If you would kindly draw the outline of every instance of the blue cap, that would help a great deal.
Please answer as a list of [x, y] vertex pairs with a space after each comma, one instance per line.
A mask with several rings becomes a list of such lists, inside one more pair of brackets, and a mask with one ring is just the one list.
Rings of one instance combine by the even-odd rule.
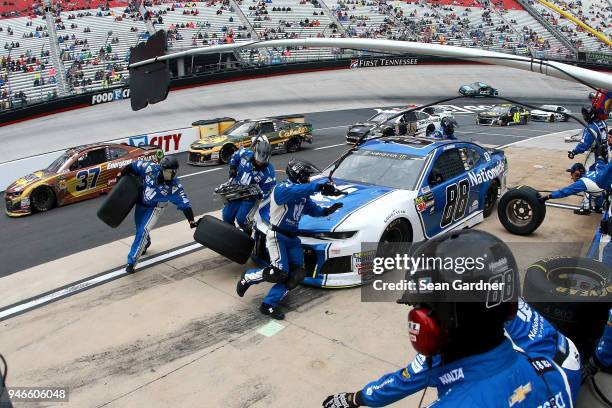
[[573, 173], [577, 171], [579, 171], [582, 173], [586, 171], [584, 165], [581, 163], [574, 163], [571, 167], [566, 170], [568, 172]]

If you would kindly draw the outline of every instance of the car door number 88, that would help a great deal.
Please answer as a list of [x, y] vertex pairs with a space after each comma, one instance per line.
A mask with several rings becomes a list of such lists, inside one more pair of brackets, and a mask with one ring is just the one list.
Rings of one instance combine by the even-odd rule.
[[468, 179], [464, 179], [457, 183], [448, 185], [446, 189], [446, 203], [440, 225], [443, 228], [463, 217], [466, 210], [469, 196], [470, 186]]

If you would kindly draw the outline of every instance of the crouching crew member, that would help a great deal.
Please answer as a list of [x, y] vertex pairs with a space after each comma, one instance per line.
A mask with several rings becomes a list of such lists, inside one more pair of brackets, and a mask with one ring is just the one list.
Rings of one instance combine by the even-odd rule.
[[180, 182], [176, 177], [179, 166], [177, 159], [173, 156], [165, 156], [159, 164], [152, 162], [138, 160], [127, 166], [122, 170], [122, 174], [132, 173], [141, 177], [143, 182], [143, 189], [140, 200], [135, 205], [135, 214], [136, 235], [128, 256], [128, 262], [126, 268], [127, 273], [133, 273], [136, 264], [141, 255], [145, 253], [151, 244], [150, 233], [170, 201], [177, 209], [183, 212], [191, 228], [195, 228], [197, 224], [189, 201]]
[[563, 188], [557, 190], [541, 198], [545, 201], [551, 199], [557, 199], [566, 197], [584, 192], [585, 194], [581, 209], [574, 210], [574, 213], [580, 215], [587, 215], [594, 211], [601, 212], [605, 196], [605, 191], [597, 185], [597, 178], [598, 174], [597, 169], [603, 168], [604, 165], [597, 166], [595, 170], [587, 172], [582, 163], [575, 163], [566, 171], [569, 172], [573, 183]]
[[[234, 153], [230, 161], [230, 177], [235, 184], [245, 185], [258, 184], [262, 191], [262, 196], [257, 198], [266, 198], [276, 183], [274, 167], [269, 163], [272, 150], [270, 143], [266, 137], [258, 137], [254, 141], [250, 149], [242, 149]], [[236, 222], [241, 229], [250, 232], [250, 228], [247, 224], [247, 217], [257, 199], [246, 199], [228, 202], [223, 209], [222, 214], [223, 220], [232, 225]]]
[[448, 117], [444, 117], [441, 121], [441, 129], [434, 131], [431, 136], [434, 138], [443, 139], [454, 140], [458, 140], [454, 133], [457, 122], [453, 119]]
[[342, 207], [342, 203], [336, 203], [329, 207], [320, 207], [309, 197], [316, 192], [320, 192], [324, 195], [339, 195], [338, 191], [333, 184], [321, 182], [311, 182], [310, 177], [320, 171], [314, 165], [304, 160], [293, 159], [287, 165], [286, 172], [288, 179], [274, 187], [270, 201], [270, 226], [266, 238], [266, 246], [270, 256], [271, 265], [262, 269], [248, 269], [237, 284], [237, 293], [241, 298], [250, 286], [265, 281], [275, 283], [268, 293], [260, 307], [261, 314], [268, 315], [275, 319], [284, 319], [284, 314], [279, 308], [279, 303], [288, 292], [298, 286], [303, 280], [305, 276], [303, 252], [300, 239], [297, 235], [299, 222], [303, 213], [315, 217], [327, 216]]

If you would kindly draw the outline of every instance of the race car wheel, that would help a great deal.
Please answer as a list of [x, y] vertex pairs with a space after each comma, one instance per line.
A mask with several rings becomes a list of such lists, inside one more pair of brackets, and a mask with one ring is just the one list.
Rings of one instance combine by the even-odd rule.
[[500, 122], [500, 125], [503, 126], [509, 126], [509, 122], [510, 123], [508, 119], [506, 118], [502, 118]]
[[434, 132], [435, 130], [435, 126], [431, 125], [426, 129], [426, 137], [430, 137]]
[[293, 137], [287, 141], [286, 148], [287, 152], [289, 153], [293, 153], [298, 151], [301, 147], [302, 140], [298, 137]]
[[206, 215], [202, 217], [194, 234], [194, 240], [217, 253], [231, 260], [240, 264], [245, 264], [248, 260], [253, 250], [255, 243], [254, 239], [239, 229], [214, 217]]
[[377, 256], [384, 257], [390, 257], [406, 249], [405, 244], [412, 242], [412, 229], [409, 222], [401, 217], [392, 221], [386, 228], [380, 238], [377, 250]]
[[56, 200], [55, 194], [51, 188], [46, 186], [42, 186], [37, 188], [32, 192], [30, 197], [32, 208], [37, 212], [44, 212], [54, 207]]
[[526, 186], [522, 186], [508, 190], [501, 198], [498, 205], [498, 217], [503, 226], [510, 232], [517, 235], [528, 235], [535, 231], [542, 223], [546, 214], [546, 206], [538, 197], [538, 192], [533, 188]]
[[551, 120], [549, 120], [551, 123], [555, 122], [555, 116], [553, 115], [551, 115], [549, 119]]
[[612, 293], [607, 290], [608, 283], [612, 277], [612, 269], [608, 266], [593, 259], [581, 258], [559, 257], [539, 261], [530, 266], [526, 272], [523, 292], [525, 300], [560, 331], [573, 340], [579, 350], [583, 361], [591, 355], [597, 341], [602, 333], [612, 301]]
[[230, 161], [231, 157], [236, 150], [236, 148], [232, 145], [225, 145], [221, 150], [219, 154], [219, 159], [222, 164], [226, 164]]
[[483, 215], [485, 218], [491, 215], [495, 207], [497, 200], [499, 192], [499, 185], [496, 180], [492, 180], [486, 193], [483, 212]]

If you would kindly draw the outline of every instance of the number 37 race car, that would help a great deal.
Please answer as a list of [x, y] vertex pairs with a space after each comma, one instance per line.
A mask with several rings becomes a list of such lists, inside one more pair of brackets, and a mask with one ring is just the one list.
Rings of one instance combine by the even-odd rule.
[[[298, 234], [302, 242], [307, 277], [304, 283], [325, 287], [339, 287], [360, 285], [364, 266], [362, 243], [416, 242], [434, 237], [446, 231], [474, 226], [492, 213], [496, 202], [506, 185], [507, 162], [503, 151], [484, 148], [474, 143], [442, 141], [426, 138], [392, 136], [366, 142], [341, 162], [333, 174], [336, 186], [348, 194], [331, 197], [316, 194], [311, 198], [322, 205], [328, 206], [335, 202], [343, 202], [343, 207], [327, 217], [303, 216], [300, 221]], [[263, 263], [268, 260], [264, 237], [269, 228], [269, 202], [264, 201], [255, 215], [255, 261]], [[333, 166], [329, 166], [319, 177], [325, 177]]]
[[163, 151], [156, 146], [143, 146], [137, 147], [120, 144], [102, 144], [98, 143], [71, 148], [66, 151], [45, 169], [27, 175], [17, 180], [5, 190], [6, 214], [12, 217], [22, 216], [36, 212], [44, 212], [56, 206], [60, 206], [92, 198], [109, 191], [117, 181], [117, 176], [123, 168], [135, 160], [158, 161], [163, 155]]

